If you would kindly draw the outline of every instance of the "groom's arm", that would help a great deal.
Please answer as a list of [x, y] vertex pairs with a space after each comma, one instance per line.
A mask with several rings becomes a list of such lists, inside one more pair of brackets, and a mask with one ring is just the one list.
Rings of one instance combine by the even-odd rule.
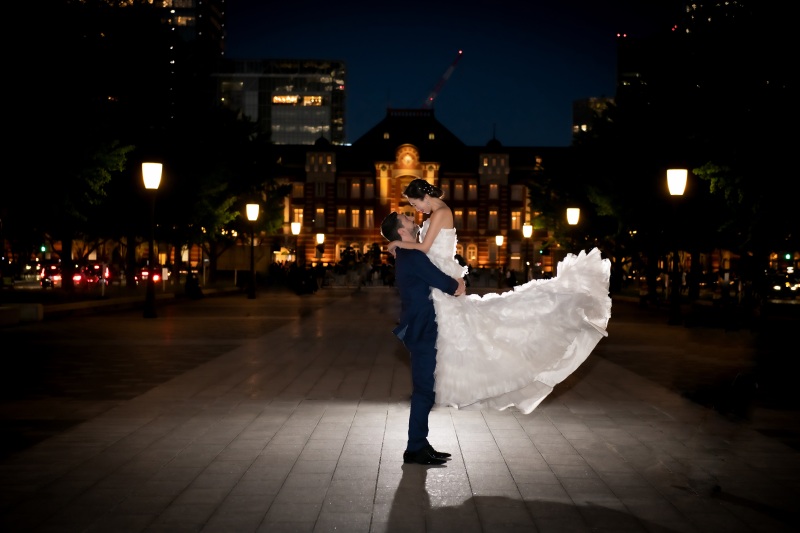
[[408, 254], [414, 257], [414, 268], [419, 276], [430, 286], [448, 294], [456, 296], [463, 294], [465, 291], [465, 283], [463, 278], [455, 279], [444, 273], [430, 261], [427, 255], [422, 252], [416, 251], [412, 251]]

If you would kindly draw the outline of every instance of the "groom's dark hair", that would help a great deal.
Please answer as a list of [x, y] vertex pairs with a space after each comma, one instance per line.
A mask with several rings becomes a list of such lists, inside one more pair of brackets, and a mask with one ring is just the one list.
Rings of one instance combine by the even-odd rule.
[[401, 223], [396, 212], [392, 212], [381, 222], [381, 235], [389, 241], [402, 240], [397, 230], [402, 227]]

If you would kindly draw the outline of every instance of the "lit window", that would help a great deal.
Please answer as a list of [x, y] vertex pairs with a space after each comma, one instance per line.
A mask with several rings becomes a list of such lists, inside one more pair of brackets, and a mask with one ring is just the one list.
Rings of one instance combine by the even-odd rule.
[[499, 195], [499, 185], [496, 183], [491, 183], [489, 187], [489, 198], [492, 199], [498, 199]]
[[488, 228], [491, 232], [498, 229], [498, 214], [497, 210], [489, 210]]
[[477, 230], [478, 225], [477, 214], [477, 210], [469, 210], [467, 220], [467, 230]]
[[474, 264], [477, 260], [477, 247], [474, 243], [467, 246], [467, 255], [466, 259], [469, 264]]
[[321, 228], [325, 227], [325, 212], [324, 207], [317, 207], [315, 213], [315, 222], [314, 226], [317, 228]]
[[478, 196], [478, 188], [477, 184], [471, 183], [468, 186], [468, 200], [476, 200]]
[[390, 137], [389, 133], [387, 132], [386, 131], [383, 135], [383, 138], [388, 140]]
[[360, 185], [361, 185], [360, 181], [356, 180], [354, 180], [351, 184], [351, 192], [350, 197], [353, 198], [360, 198], [361, 194], [359, 193], [361, 192]]
[[512, 211], [511, 222], [511, 230], [521, 230], [521, 211]]
[[338, 208], [340, 209], [337, 209], [337, 227], [340, 228], [346, 228], [346, 221], [347, 223], [346, 214], [346, 209], [342, 208]]
[[434, 140], [435, 138], [435, 134], [433, 133], [429, 133], [428, 135], [428, 139], [430, 140]]
[[364, 224], [365, 228], [370, 229], [374, 228], [375, 227], [374, 220], [374, 211], [371, 209], [366, 209], [364, 215], [365, 215]]
[[351, 227], [354, 228], [359, 228], [360, 226], [360, 211], [357, 209], [352, 209], [351, 212]]
[[302, 226], [303, 218], [303, 208], [293, 208], [293, 213], [292, 222], [299, 222]]
[[453, 211], [454, 217], [454, 225], [456, 229], [460, 229], [463, 228], [463, 211], [459, 209], [457, 209]]
[[295, 198], [302, 198], [304, 195], [304, 184], [302, 183], [294, 183], [292, 187], [292, 196]]
[[454, 198], [457, 200], [463, 200], [464, 198], [464, 188], [462, 183], [459, 182], [455, 184], [455, 189]]

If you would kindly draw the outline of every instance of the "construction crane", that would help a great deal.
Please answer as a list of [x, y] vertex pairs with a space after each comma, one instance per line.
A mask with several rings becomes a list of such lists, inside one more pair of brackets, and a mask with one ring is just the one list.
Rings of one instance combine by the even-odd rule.
[[428, 96], [423, 106], [424, 109], [428, 109], [432, 107], [434, 101], [446, 82], [452, 74], [457, 64], [463, 55], [463, 51], [459, 50], [455, 59], [442, 76], [434, 88]]

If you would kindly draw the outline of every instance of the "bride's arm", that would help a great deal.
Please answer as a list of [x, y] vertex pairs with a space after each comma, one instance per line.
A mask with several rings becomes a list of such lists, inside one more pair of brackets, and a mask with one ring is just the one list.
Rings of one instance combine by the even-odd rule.
[[420, 250], [427, 254], [431, 247], [436, 237], [440, 231], [446, 224], [452, 227], [452, 223], [448, 223], [448, 219], [452, 219], [452, 216], [448, 217], [449, 209], [436, 209], [431, 215], [428, 229], [422, 242], [393, 241], [389, 243], [388, 250], [393, 253], [395, 248], [415, 249]]

